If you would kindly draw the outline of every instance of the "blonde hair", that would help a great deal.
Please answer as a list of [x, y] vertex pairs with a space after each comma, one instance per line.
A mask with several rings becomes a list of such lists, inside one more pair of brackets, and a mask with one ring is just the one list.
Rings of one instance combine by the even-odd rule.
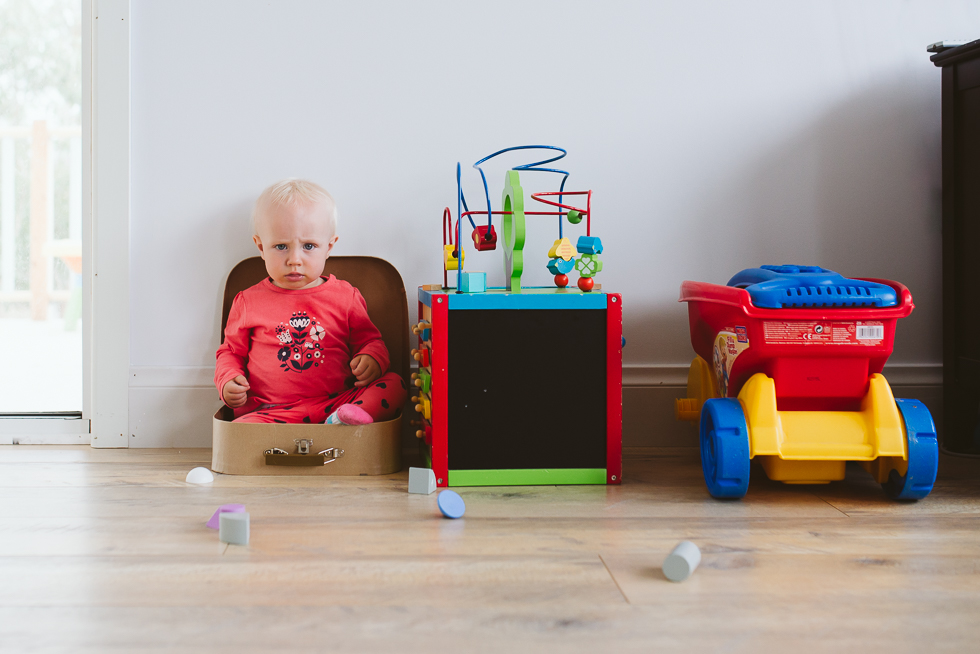
[[292, 178], [288, 178], [275, 183], [264, 190], [257, 199], [253, 208], [252, 217], [253, 233], [257, 233], [256, 226], [256, 218], [261, 208], [265, 208], [287, 206], [302, 202], [312, 205], [328, 204], [330, 208], [329, 217], [333, 229], [335, 232], [338, 216], [335, 201], [325, 189], [311, 181]]

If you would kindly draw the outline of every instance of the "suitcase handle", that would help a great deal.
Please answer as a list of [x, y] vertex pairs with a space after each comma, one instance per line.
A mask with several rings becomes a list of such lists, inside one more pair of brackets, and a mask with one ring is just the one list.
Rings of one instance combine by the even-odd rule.
[[291, 455], [281, 448], [272, 448], [264, 451], [266, 465], [290, 466], [294, 467], [301, 466], [307, 467], [325, 465], [331, 463], [344, 456], [344, 450], [335, 447], [323, 450], [316, 454], [303, 454], [299, 453]]

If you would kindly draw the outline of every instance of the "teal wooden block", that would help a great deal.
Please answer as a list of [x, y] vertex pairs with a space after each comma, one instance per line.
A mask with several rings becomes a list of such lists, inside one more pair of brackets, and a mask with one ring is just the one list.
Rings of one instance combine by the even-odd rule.
[[482, 293], [486, 291], [486, 272], [464, 272], [459, 274], [459, 290], [466, 293]]

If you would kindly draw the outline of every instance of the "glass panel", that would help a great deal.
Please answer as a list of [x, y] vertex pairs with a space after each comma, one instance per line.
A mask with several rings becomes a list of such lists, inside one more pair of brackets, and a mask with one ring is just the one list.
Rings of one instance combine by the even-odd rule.
[[0, 414], [77, 411], [82, 409], [82, 365], [81, 114], [81, 4], [79, 0], [8, 0], [0, 2]]

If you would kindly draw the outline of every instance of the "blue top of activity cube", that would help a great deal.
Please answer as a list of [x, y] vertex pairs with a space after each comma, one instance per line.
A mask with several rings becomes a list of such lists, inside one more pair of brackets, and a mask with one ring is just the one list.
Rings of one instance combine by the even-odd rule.
[[795, 308], [824, 307], [875, 308], [896, 306], [898, 302], [897, 292], [892, 287], [874, 282], [846, 278], [836, 272], [815, 266], [781, 265], [765, 265], [761, 267], [743, 270], [729, 280], [728, 286], [746, 289], [755, 306], [763, 308]]
[[457, 293], [453, 288], [434, 290], [419, 289], [419, 301], [428, 306], [432, 306], [434, 298], [442, 297], [447, 301], [449, 310], [530, 309], [606, 309], [610, 297], [602, 291], [583, 292], [578, 289], [547, 287], [525, 287], [518, 293], [501, 288], [488, 288], [484, 293]]

